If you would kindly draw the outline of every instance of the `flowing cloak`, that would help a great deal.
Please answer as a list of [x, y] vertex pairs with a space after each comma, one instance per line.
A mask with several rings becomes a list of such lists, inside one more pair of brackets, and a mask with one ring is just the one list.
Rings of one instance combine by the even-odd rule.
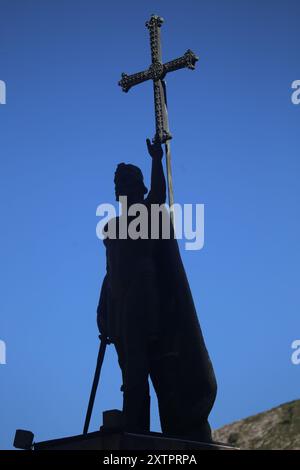
[[[123, 340], [126, 344], [132, 342], [136, 336], [152, 335], [158, 339], [159, 358], [166, 388], [176, 392], [178, 406], [174, 420], [180, 421], [183, 427], [195, 428], [207, 418], [215, 400], [217, 386], [212, 364], [204, 340], [184, 267], [181, 258], [177, 240], [172, 235], [169, 239], [147, 240], [112, 240], [108, 238], [104, 240], [107, 256], [107, 273], [102, 287], [98, 310], [98, 328], [111, 338], [114, 343]], [[149, 206], [147, 198], [144, 205]], [[136, 312], [130, 317], [132, 311]]]

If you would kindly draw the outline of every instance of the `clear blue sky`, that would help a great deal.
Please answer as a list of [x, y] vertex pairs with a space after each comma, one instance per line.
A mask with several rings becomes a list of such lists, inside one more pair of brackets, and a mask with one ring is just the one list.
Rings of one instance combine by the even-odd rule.
[[[121, 1], [101, 2], [94, 0], [0, 0], [0, 79], [7, 83], [7, 104], [0, 106], [1, 204], [0, 337], [7, 345], [7, 365], [0, 365], [0, 448], [10, 448], [16, 427], [33, 430], [37, 441], [81, 433], [98, 349], [95, 311], [105, 266], [104, 248], [95, 233], [97, 204], [114, 200], [113, 175], [116, 164], [121, 161], [139, 164], [149, 182], [150, 163], [144, 140], [154, 134], [152, 85], [148, 82], [124, 94], [117, 85], [121, 72], [136, 72], [150, 65], [149, 38], [144, 24], [153, 12], [166, 18], [162, 30], [164, 60], [177, 57], [190, 48], [200, 56], [196, 71], [180, 71], [168, 77], [170, 126], [174, 137], [172, 145], [175, 198], [178, 203], [205, 203], [205, 246], [202, 251], [181, 252], [218, 379], [219, 393], [210, 421], [214, 428], [300, 396], [300, 368], [291, 364], [291, 342], [300, 337], [300, 303], [299, 288], [300, 266], [299, 238], [300, 168], [299, 141], [300, 107], [291, 104], [291, 82], [300, 78], [300, 3], [296, 0], [207, 0]], [[114, 351], [111, 346], [106, 360], [90, 430], [99, 428], [102, 410], [121, 407], [120, 376]], [[152, 430], [159, 430], [156, 403], [153, 399]]]

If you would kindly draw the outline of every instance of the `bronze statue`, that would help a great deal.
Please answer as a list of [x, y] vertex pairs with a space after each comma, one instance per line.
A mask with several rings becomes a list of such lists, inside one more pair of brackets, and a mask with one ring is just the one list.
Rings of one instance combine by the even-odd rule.
[[[150, 376], [158, 398], [159, 409], [162, 431], [165, 435], [182, 437], [196, 440], [209, 441], [212, 437], [207, 419], [214, 402], [216, 393], [216, 382], [211, 362], [203, 338], [175, 236], [168, 239], [122, 239], [118, 238], [120, 217], [110, 221], [104, 230], [109, 234], [109, 224], [116, 224], [116, 238], [107, 237], [104, 241], [107, 260], [107, 272], [102, 286], [98, 309], [98, 325], [102, 338], [106, 338], [115, 345], [123, 378], [123, 408], [124, 430], [134, 432], [149, 431], [150, 403], [148, 377]], [[127, 196], [129, 209], [131, 204], [142, 203], [148, 208], [153, 204], [164, 204], [166, 199], [166, 186], [162, 163], [163, 151], [159, 143], [152, 144], [147, 139], [148, 151], [152, 158], [151, 188], [147, 196], [141, 170], [133, 165], [119, 164], [115, 174], [115, 191], [117, 200], [122, 196]]]
[[[165, 144], [168, 187], [170, 208], [174, 203], [171, 171], [170, 134], [168, 120], [165, 77], [167, 73], [186, 67], [194, 70], [198, 58], [190, 49], [181, 57], [166, 63], [162, 62], [160, 31], [163, 19], [155, 15], [145, 24], [149, 30], [152, 62], [148, 70], [131, 75], [123, 74], [119, 84], [126, 93], [132, 86], [153, 79], [156, 133], [152, 144], [147, 140], [148, 151], [152, 159], [151, 186], [148, 197], [141, 170], [136, 166], [122, 163], [117, 168], [115, 175], [115, 191], [117, 200], [127, 196], [127, 207], [122, 207], [125, 214], [109, 221], [105, 229], [107, 236], [104, 242], [106, 248], [107, 272], [102, 286], [98, 308], [98, 324], [102, 339], [98, 363], [102, 363], [106, 341], [115, 343], [123, 378], [123, 422], [125, 431], [144, 432], [149, 430], [150, 404], [148, 376], [150, 376], [157, 395], [162, 432], [166, 435], [205, 441], [212, 440], [208, 417], [216, 396], [216, 382], [211, 362], [203, 338], [173, 228], [174, 223], [172, 210], [170, 216], [171, 237], [165, 239], [161, 230], [157, 238], [123, 238], [124, 219], [128, 230], [131, 220], [127, 212], [133, 204], [142, 203], [150, 213], [154, 204], [164, 205], [166, 201], [166, 185], [162, 163], [163, 151], [160, 144]], [[85, 427], [87, 429], [99, 373], [99, 366], [95, 376]], [[154, 223], [149, 216], [149, 234]]]

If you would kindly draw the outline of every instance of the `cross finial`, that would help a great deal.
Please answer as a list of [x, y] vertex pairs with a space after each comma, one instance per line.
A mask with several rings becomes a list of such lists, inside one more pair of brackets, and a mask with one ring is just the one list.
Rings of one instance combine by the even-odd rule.
[[150, 20], [148, 20], [145, 24], [148, 29], [149, 29], [154, 26], [158, 26], [159, 27], [163, 24], [164, 20], [163, 18], [158, 16], [159, 15], [152, 14]]

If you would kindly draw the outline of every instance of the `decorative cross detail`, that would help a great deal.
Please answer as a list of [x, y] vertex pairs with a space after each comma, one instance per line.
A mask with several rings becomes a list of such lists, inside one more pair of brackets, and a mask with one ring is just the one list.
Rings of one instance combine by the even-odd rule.
[[162, 64], [162, 59], [160, 35], [160, 28], [164, 20], [160, 16], [152, 15], [149, 21], [146, 22], [146, 26], [149, 30], [150, 34], [150, 40], [152, 63], [147, 70], [130, 75], [122, 73], [122, 78], [118, 83], [124, 92], [128, 92], [130, 88], [147, 80], [153, 80], [154, 90], [155, 117], [156, 127], [156, 133], [153, 141], [164, 143], [171, 138], [168, 122], [166, 102], [166, 92], [164, 80], [167, 73], [183, 68], [194, 69], [198, 58], [190, 49], [182, 56], [174, 60]]
[[[186, 67], [194, 70], [196, 61], [198, 61], [198, 57], [189, 49], [183, 56], [169, 62], [163, 63], [162, 59], [160, 33], [160, 28], [164, 20], [160, 16], [152, 15], [149, 21], [146, 22], [146, 26], [149, 30], [150, 34], [150, 41], [152, 62], [150, 66], [147, 70], [130, 75], [122, 73], [122, 78], [118, 83], [124, 92], [128, 92], [131, 87], [148, 80], [153, 80], [154, 92], [155, 115], [156, 133], [153, 142], [165, 143], [167, 175], [168, 185], [169, 203], [170, 209], [174, 204], [174, 199], [172, 178], [170, 140], [172, 137], [169, 131], [168, 115], [167, 110], [166, 85], [164, 79], [167, 73]], [[171, 209], [171, 220], [174, 226], [174, 213]]]

